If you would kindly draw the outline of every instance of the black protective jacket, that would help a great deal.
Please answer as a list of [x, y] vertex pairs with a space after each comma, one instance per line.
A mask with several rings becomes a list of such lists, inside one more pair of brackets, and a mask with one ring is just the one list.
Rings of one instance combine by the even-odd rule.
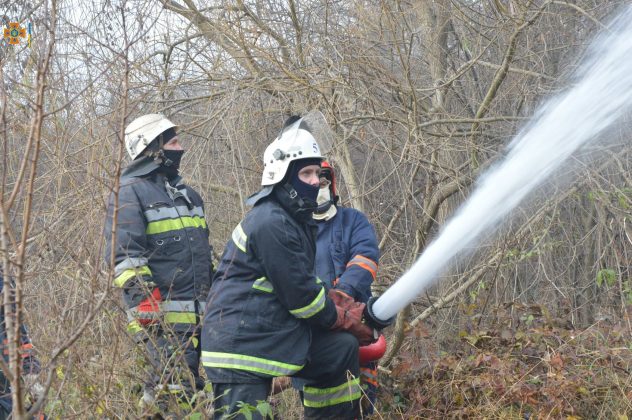
[[209, 242], [209, 232], [204, 215], [203, 201], [197, 192], [180, 182], [180, 178], [169, 182], [152, 161], [133, 162], [122, 175], [118, 198], [116, 237], [112, 237], [112, 227], [114, 211], [114, 195], [110, 197], [107, 221], [105, 227], [106, 246], [105, 259], [109, 262], [111, 246], [115, 246], [115, 286], [123, 288], [125, 301], [133, 318], [135, 307], [148, 293], [138, 293], [139, 287], [149, 290], [158, 286], [164, 301], [160, 306], [165, 321], [172, 324], [191, 324], [196, 322], [194, 314], [201, 312], [197, 307], [203, 306], [210, 288], [212, 274], [211, 249]]
[[315, 226], [310, 213], [302, 210], [297, 197], [291, 198], [284, 186], [276, 186], [270, 196], [261, 199], [234, 230], [221, 259], [209, 294], [202, 335], [202, 361], [211, 382], [248, 382], [247, 378], [291, 375], [299, 371], [305, 364], [311, 341], [310, 325], [326, 329], [333, 325], [337, 316], [335, 306], [327, 297], [325, 287], [313, 272], [315, 253]]

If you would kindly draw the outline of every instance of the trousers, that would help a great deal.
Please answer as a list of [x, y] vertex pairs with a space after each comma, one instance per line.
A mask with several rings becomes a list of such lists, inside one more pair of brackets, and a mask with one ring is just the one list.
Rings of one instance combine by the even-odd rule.
[[[360, 416], [359, 402], [361, 395], [358, 350], [358, 340], [348, 332], [336, 332], [314, 329], [306, 366], [293, 376], [301, 379], [303, 384], [302, 393], [305, 419], [354, 419]], [[218, 420], [227, 417], [241, 419], [249, 418], [262, 419], [269, 417], [255, 409], [260, 401], [266, 401], [270, 393], [272, 378], [262, 378], [246, 383], [224, 383], [217, 381], [213, 382], [214, 397], [214, 418]], [[244, 410], [249, 411], [252, 417], [242, 414]]]

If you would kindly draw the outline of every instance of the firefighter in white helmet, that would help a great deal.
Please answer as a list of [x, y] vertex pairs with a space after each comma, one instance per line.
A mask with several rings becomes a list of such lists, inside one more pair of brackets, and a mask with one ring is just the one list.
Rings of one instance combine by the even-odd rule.
[[183, 183], [179, 173], [180, 162], [184, 151], [180, 144], [175, 124], [161, 114], [147, 114], [132, 121], [125, 130], [125, 147], [132, 161], [122, 173], [119, 191], [112, 193], [109, 203], [105, 234], [107, 247], [105, 257], [107, 264], [114, 257], [114, 286], [120, 289], [127, 308], [129, 321], [128, 328], [138, 342], [145, 346], [148, 359], [142, 406], [153, 405], [164, 410], [172, 399], [175, 406], [185, 407], [195, 391], [203, 388], [204, 383], [199, 374], [199, 325], [212, 276], [211, 248], [209, 244], [209, 233], [204, 214], [203, 201], [198, 193]]
[[[306, 418], [334, 418], [349, 419], [358, 417], [360, 394], [358, 352], [359, 343], [366, 344], [374, 341], [374, 331], [362, 322], [364, 304], [339, 294], [329, 298], [322, 282], [314, 275], [315, 239], [315, 224], [311, 214], [317, 207], [321, 154], [319, 144], [303, 119], [295, 117], [289, 119], [280, 134], [265, 150], [261, 183], [263, 188], [248, 200], [253, 207], [234, 230], [221, 259], [209, 294], [202, 335], [202, 362], [214, 392], [215, 418], [235, 414], [244, 403], [256, 406], [258, 401], [267, 399], [274, 376], [294, 376], [306, 379], [302, 391]], [[259, 413], [253, 411], [252, 418], [261, 418]]]

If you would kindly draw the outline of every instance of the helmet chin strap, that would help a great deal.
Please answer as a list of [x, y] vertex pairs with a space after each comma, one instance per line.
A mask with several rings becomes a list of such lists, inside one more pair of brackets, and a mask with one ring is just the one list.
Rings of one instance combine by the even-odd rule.
[[[165, 155], [163, 147], [170, 140], [175, 136], [175, 131], [171, 132], [167, 131], [167, 132], [161, 134], [155, 139], [150, 144], [147, 148], [144, 154], [153, 158], [154, 162], [159, 165], [165, 167], [170, 167], [175, 163]], [[169, 135], [168, 139], [165, 138], [165, 133], [168, 133]]]
[[301, 197], [291, 183], [287, 182], [282, 185], [282, 187], [289, 196], [289, 197], [296, 205], [296, 210], [297, 214], [312, 213], [316, 208], [318, 204], [314, 201]]
[[158, 164], [165, 167], [169, 167], [173, 165], [173, 161], [166, 156], [162, 148], [161, 148], [156, 152], [152, 152], [153, 158], [154, 156], [154, 161]]
[[298, 193], [291, 183], [287, 182], [283, 184], [283, 188], [288, 194], [290, 198], [290, 199], [295, 200], [300, 208], [304, 208], [305, 203], [303, 199]]

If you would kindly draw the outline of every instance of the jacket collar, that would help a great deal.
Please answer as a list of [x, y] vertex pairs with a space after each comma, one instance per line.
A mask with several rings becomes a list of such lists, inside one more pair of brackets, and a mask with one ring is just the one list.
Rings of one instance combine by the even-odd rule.
[[155, 160], [148, 156], [144, 156], [131, 162], [123, 171], [121, 177], [126, 178], [139, 177], [147, 175], [159, 168], [159, 164], [155, 162]]
[[274, 187], [273, 185], [269, 185], [264, 187], [260, 190], [256, 192], [251, 195], [246, 199], [245, 203], [250, 206], [254, 206], [262, 199], [270, 195], [271, 194]]
[[166, 177], [164, 173], [156, 172], [161, 166], [150, 157], [144, 157], [130, 163], [125, 169], [120, 177], [124, 178], [145, 177], [151, 174], [153, 181], [159, 184], [163, 184], [170, 198], [175, 201], [176, 199], [181, 197], [190, 205], [192, 205], [192, 201], [188, 196], [187, 191], [179, 175], [170, 180]]

